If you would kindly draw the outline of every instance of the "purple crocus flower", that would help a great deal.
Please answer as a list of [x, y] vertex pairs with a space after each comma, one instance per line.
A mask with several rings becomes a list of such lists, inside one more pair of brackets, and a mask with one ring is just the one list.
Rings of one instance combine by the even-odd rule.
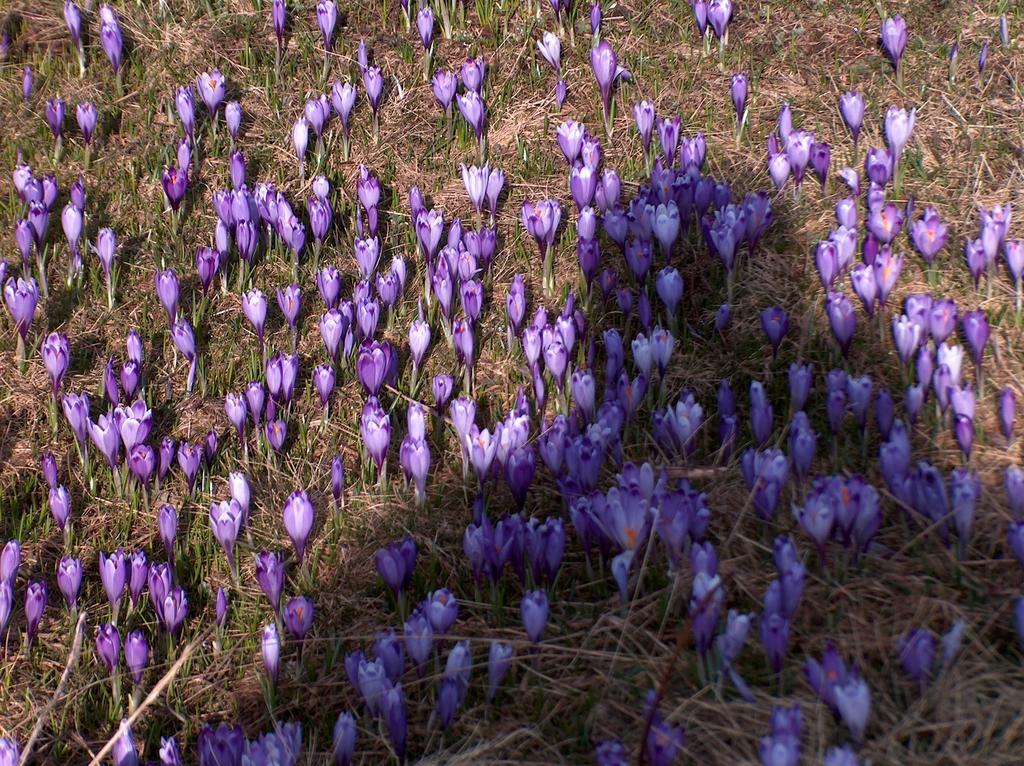
[[846, 356], [856, 330], [856, 315], [852, 304], [843, 293], [833, 291], [828, 293], [826, 300], [826, 311], [833, 334], [844, 356]]
[[730, 89], [730, 93], [734, 107], [737, 125], [737, 133], [739, 134], [746, 119], [746, 107], [748, 92], [748, 79], [746, 73], [737, 73], [732, 76]]
[[301, 309], [301, 290], [296, 283], [292, 283], [283, 289], [277, 288], [277, 301], [280, 309], [293, 333], [297, 333], [297, 327], [300, 309]]
[[246, 317], [252, 325], [260, 343], [261, 351], [263, 347], [263, 339], [267, 308], [267, 303], [266, 298], [262, 292], [256, 288], [242, 295], [242, 309]]
[[601, 40], [590, 52], [590, 63], [602, 97], [604, 119], [607, 135], [611, 134], [612, 87], [618, 74], [618, 63], [617, 56], [609, 43], [605, 40]]
[[1016, 412], [1016, 393], [1012, 386], [1006, 386], [1001, 391], [999, 395], [998, 406], [998, 414], [1000, 425], [1000, 429], [1008, 445], [1012, 442]]
[[305, 548], [314, 523], [315, 511], [307, 493], [303, 491], [295, 491], [286, 500], [283, 510], [283, 519], [285, 528], [295, 547], [296, 555], [300, 565], [302, 564]]
[[788, 316], [784, 309], [779, 306], [775, 306], [763, 309], [760, 315], [761, 326], [773, 349], [773, 357], [777, 356], [779, 347], [788, 329]]
[[210, 71], [201, 73], [197, 78], [197, 89], [210, 114], [211, 119], [216, 121], [219, 108], [225, 97], [225, 79], [217, 67]]
[[931, 266], [936, 256], [946, 244], [948, 238], [947, 227], [933, 207], [926, 207], [921, 218], [917, 220], [911, 228], [910, 237], [914, 246], [928, 265]]
[[897, 73], [898, 85], [902, 80], [901, 60], [907, 41], [907, 26], [901, 14], [886, 18], [881, 27], [880, 42], [883, 50], [892, 63]]
[[149, 647], [144, 633], [137, 629], [130, 632], [125, 638], [123, 650], [126, 664], [129, 668], [133, 681], [137, 686], [142, 683], [143, 675], [149, 660]]
[[707, 10], [707, 20], [711, 27], [715, 35], [719, 39], [720, 44], [724, 44], [726, 37], [728, 23], [732, 17], [733, 7], [731, 0], [712, 0], [708, 3]]
[[870, 690], [865, 681], [858, 676], [854, 676], [845, 683], [834, 687], [835, 698], [840, 718], [850, 731], [855, 741], [862, 742], [870, 714]]
[[358, 730], [355, 717], [349, 711], [343, 711], [338, 717], [333, 729], [332, 750], [336, 766], [350, 766], [354, 756]]
[[95, 641], [97, 658], [106, 666], [108, 673], [112, 674], [119, 664], [121, 653], [121, 639], [116, 627], [111, 624], [100, 624], [97, 629]]
[[482, 145], [482, 140], [486, 123], [486, 106], [479, 94], [475, 91], [470, 90], [464, 95], [456, 95], [456, 101], [460, 112], [477, 138], [478, 143]]
[[390, 543], [385, 547], [377, 550], [375, 557], [376, 568], [385, 584], [397, 595], [408, 588], [415, 566], [417, 554], [416, 544], [411, 537], [407, 537], [399, 543]]
[[64, 17], [72, 42], [78, 53], [80, 66], [80, 75], [84, 77], [85, 71], [85, 67], [84, 52], [82, 48], [82, 21], [81, 12], [77, 5], [71, 0], [65, 0], [64, 7]]
[[70, 357], [70, 350], [67, 335], [62, 333], [50, 333], [44, 340], [41, 347], [41, 355], [48, 373], [51, 379], [53, 400], [57, 401], [62, 381], [69, 365]]
[[839, 107], [842, 118], [853, 139], [855, 150], [857, 145], [859, 134], [863, 121], [865, 110], [864, 97], [857, 91], [848, 91], [839, 98]]
[[536, 645], [541, 641], [547, 625], [548, 617], [548, 601], [546, 592], [542, 590], [536, 590], [524, 594], [521, 603], [521, 615], [524, 628], [531, 642]]
[[288, 630], [296, 639], [301, 646], [304, 640], [312, 626], [314, 614], [314, 605], [309, 599], [303, 596], [299, 596], [289, 600], [286, 604], [283, 611], [283, 619]]
[[83, 577], [83, 571], [80, 559], [65, 556], [59, 563], [56, 578], [58, 587], [66, 602], [68, 609], [75, 609]]
[[173, 211], [177, 212], [185, 198], [185, 194], [188, 189], [188, 169], [172, 165], [165, 168], [160, 180], [164, 188], [164, 194], [167, 198], [167, 203]]
[[264, 663], [264, 667], [268, 678], [272, 683], [276, 683], [278, 676], [280, 657], [280, 641], [276, 624], [272, 622], [264, 626], [261, 639], [261, 653]]
[[4, 286], [4, 297], [7, 308], [14, 322], [17, 333], [20, 358], [24, 358], [24, 342], [28, 335], [34, 315], [39, 296], [36, 282], [33, 278], [28, 279], [9, 277]]
[[556, 75], [560, 74], [561, 68], [561, 46], [559, 38], [550, 31], [545, 31], [537, 42], [537, 48], [541, 55], [554, 71]]
[[447, 70], [440, 69], [435, 72], [431, 82], [433, 95], [435, 99], [448, 116], [450, 114], [451, 106], [455, 98], [457, 88], [458, 80], [455, 74]]
[[280, 598], [285, 578], [284, 559], [281, 553], [264, 550], [258, 553], [255, 558], [255, 572], [257, 581], [267, 598], [274, 612], [278, 612], [280, 605]]
[[46, 584], [41, 581], [32, 581], [26, 588], [24, 609], [25, 611], [27, 636], [29, 648], [33, 645], [38, 632], [42, 617], [47, 603], [48, 593]]
[[968, 312], [961, 319], [961, 324], [965, 340], [970, 348], [975, 366], [980, 368], [985, 348], [987, 346], [990, 334], [990, 327], [984, 310], [980, 308], [974, 311]]
[[123, 63], [123, 35], [116, 14], [109, 4], [103, 4], [100, 8], [100, 42], [120, 83], [120, 73]]
[[210, 521], [214, 536], [221, 546], [228, 560], [230, 568], [234, 571], [234, 558], [233, 554], [235, 542], [241, 528], [243, 514], [240, 506], [235, 500], [210, 504]]
[[384, 82], [382, 73], [377, 66], [367, 67], [363, 72], [363, 79], [364, 87], [373, 117], [374, 129], [374, 135], [379, 136], [379, 122], [378, 115], [382, 100]]

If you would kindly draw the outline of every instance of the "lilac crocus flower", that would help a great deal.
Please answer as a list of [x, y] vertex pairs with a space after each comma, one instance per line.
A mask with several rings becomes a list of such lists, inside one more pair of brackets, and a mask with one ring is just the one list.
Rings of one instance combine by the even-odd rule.
[[317, 21], [321, 34], [327, 56], [325, 60], [325, 77], [329, 59], [329, 55], [333, 48], [333, 44], [335, 28], [338, 18], [338, 11], [334, 0], [320, 0], [316, 6]]
[[980, 368], [985, 348], [987, 346], [990, 334], [990, 329], [984, 309], [978, 309], [964, 314], [961, 322], [962, 330], [967, 343], [971, 350], [975, 366]]
[[841, 116], [853, 139], [855, 150], [858, 142], [859, 133], [864, 120], [865, 106], [863, 95], [855, 91], [848, 91], [840, 97], [839, 106]]
[[54, 332], [47, 335], [42, 344], [40, 352], [51, 380], [54, 403], [58, 400], [61, 384], [70, 362], [70, 349], [68, 339], [66, 334]]
[[124, 50], [123, 35], [116, 14], [110, 5], [105, 3], [100, 8], [100, 43], [111, 64], [117, 78], [119, 91], [120, 85], [121, 70], [124, 60], [123, 56]]
[[365, 69], [363, 73], [363, 79], [364, 87], [371, 110], [373, 122], [375, 142], [379, 137], [379, 110], [382, 102], [384, 81], [382, 73], [378, 67], [374, 66]]
[[283, 511], [283, 519], [285, 528], [295, 547], [297, 558], [301, 566], [308, 539], [312, 530], [315, 517], [315, 510], [307, 493], [302, 491], [295, 491], [286, 500]]
[[83, 577], [83, 571], [81, 562], [78, 558], [65, 557], [59, 562], [56, 579], [58, 587], [66, 602], [68, 609], [75, 609]]
[[913, 244], [928, 266], [932, 265], [936, 256], [946, 244], [948, 237], [948, 227], [940, 218], [937, 211], [932, 207], [927, 207], [923, 212], [922, 217], [915, 222], [910, 231], [910, 237]]
[[410, 584], [417, 557], [417, 547], [412, 537], [407, 537], [399, 543], [390, 543], [385, 547], [377, 550], [375, 557], [375, 562], [377, 570], [385, 584], [396, 594], [406, 590]]
[[281, 553], [264, 550], [258, 553], [255, 558], [255, 571], [256, 579], [275, 613], [280, 609], [280, 598], [285, 579], [285, 569], [284, 558]]
[[593, 73], [602, 97], [604, 121], [607, 135], [611, 136], [612, 128], [612, 88], [619, 71], [617, 56], [609, 43], [605, 40], [601, 40], [590, 52], [590, 61]]
[[263, 348], [264, 331], [267, 308], [267, 303], [266, 298], [262, 292], [256, 288], [242, 295], [242, 306], [243, 312], [253, 327], [260, 344], [261, 352]]
[[849, 348], [856, 330], [856, 315], [852, 304], [845, 294], [838, 292], [829, 292], [826, 301], [826, 311], [833, 334], [844, 356], [848, 353]]
[[28, 335], [34, 315], [39, 295], [35, 279], [29, 279], [9, 277], [5, 283], [3, 292], [6, 305], [13, 321], [17, 332], [18, 356], [19, 360], [25, 360], [25, 341]]
[[219, 109], [225, 98], [225, 79], [219, 69], [215, 68], [210, 71], [201, 73], [197, 78], [197, 89], [209, 112], [212, 121], [216, 122]]
[[561, 68], [561, 46], [559, 38], [551, 32], [545, 31], [542, 35], [541, 39], [537, 40], [537, 48], [541, 55], [554, 71], [556, 75], [560, 74]]
[[106, 666], [108, 673], [113, 673], [119, 664], [121, 653], [121, 639], [116, 627], [111, 624], [100, 624], [97, 629], [95, 641], [97, 658]]
[[210, 521], [214, 536], [222, 548], [228, 560], [229, 566], [234, 572], [234, 547], [242, 524], [243, 516], [242, 507], [234, 500], [210, 504]]
[[881, 27], [880, 42], [883, 50], [891, 62], [897, 74], [897, 81], [898, 85], [902, 83], [902, 72], [901, 61], [907, 41], [907, 24], [901, 15], [886, 18]]
[[911, 136], [916, 122], [916, 110], [912, 109], [908, 114], [905, 109], [890, 106], [886, 113], [884, 125], [887, 142], [894, 161], [898, 163]]
[[730, 93], [734, 107], [737, 125], [737, 135], [741, 132], [743, 126], [746, 120], [746, 107], [748, 92], [748, 79], [746, 73], [739, 73], [732, 76], [731, 82]]
[[272, 622], [264, 626], [262, 633], [261, 644], [261, 653], [264, 663], [264, 667], [268, 678], [272, 683], [276, 683], [278, 675], [280, 659], [280, 642], [276, 624]]
[[312, 626], [314, 614], [314, 605], [309, 599], [303, 596], [299, 596], [289, 600], [286, 604], [283, 611], [283, 620], [290, 633], [294, 636], [301, 646], [304, 640]]
[[541, 641], [548, 621], [548, 601], [546, 592], [542, 590], [535, 590], [525, 594], [521, 602], [521, 615], [524, 627], [531, 642], [536, 645]]
[[778, 350], [781, 343], [785, 336], [788, 329], [788, 316], [784, 309], [779, 306], [775, 306], [764, 309], [760, 314], [761, 326], [772, 347], [773, 353], [773, 357], [777, 356]]

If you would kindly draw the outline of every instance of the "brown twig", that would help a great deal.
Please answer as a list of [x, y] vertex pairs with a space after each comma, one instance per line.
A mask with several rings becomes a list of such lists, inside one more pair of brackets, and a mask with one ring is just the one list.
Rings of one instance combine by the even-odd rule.
[[77, 663], [81, 651], [84, 633], [84, 626], [87, 614], [83, 611], [79, 616], [76, 624], [73, 644], [66, 665], [56, 689], [47, 706], [43, 709], [21, 754], [19, 765], [24, 766], [28, 761], [34, 745], [57, 703], [62, 698], [73, 668]]
[[677, 634], [675, 649], [655, 689], [655, 696], [649, 710], [645, 716], [644, 727], [640, 740], [637, 761], [638, 766], [646, 766], [646, 742], [652, 726], [655, 712], [664, 696], [678, 661], [683, 652], [689, 644], [692, 633], [692, 627], [693, 615], [705, 606], [721, 587], [719, 582], [704, 594], [696, 608], [690, 610], [684, 623]]
[[[173, 665], [164, 675], [134, 712], [126, 720], [126, 726], [130, 727], [149, 706], [158, 698], [165, 688], [169, 685], [185, 662], [190, 658], [196, 648], [207, 639], [212, 630], [208, 629], [187, 645]], [[90, 761], [89, 766], [99, 766], [104, 758], [112, 749], [120, 734], [123, 727], [119, 726], [118, 731], [111, 737], [100, 751]]]

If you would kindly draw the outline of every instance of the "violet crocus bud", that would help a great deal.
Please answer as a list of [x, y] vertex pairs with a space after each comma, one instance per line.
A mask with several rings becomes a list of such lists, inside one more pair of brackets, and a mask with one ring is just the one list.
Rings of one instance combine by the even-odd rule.
[[264, 626], [262, 633], [261, 650], [263, 660], [266, 674], [272, 684], [276, 683], [278, 676], [280, 661], [280, 642], [276, 624], [272, 622]]
[[987, 346], [990, 334], [990, 329], [984, 309], [978, 309], [964, 315], [961, 321], [962, 330], [967, 343], [971, 350], [975, 366], [980, 368], [985, 348]]
[[243, 114], [240, 104], [236, 101], [229, 101], [225, 107], [225, 120], [227, 124], [232, 144], [237, 140], [241, 125]]
[[100, 8], [100, 40], [101, 46], [108, 58], [115, 73], [119, 79], [123, 61], [123, 35], [116, 14], [109, 4], [103, 4]]
[[551, 32], [545, 31], [537, 42], [537, 48], [541, 55], [550, 66], [556, 75], [560, 74], [561, 68], [561, 46], [559, 38]]
[[149, 659], [149, 647], [143, 630], [137, 629], [132, 631], [125, 637], [123, 650], [125, 662], [129, 669], [132, 677], [133, 683], [137, 686], [141, 685], [146, 667]]
[[331, 469], [331, 488], [335, 503], [336, 508], [340, 507], [345, 486], [345, 472], [343, 458], [339, 455], [335, 455], [332, 460]]
[[299, 596], [289, 600], [286, 604], [283, 611], [283, 620], [288, 630], [301, 646], [313, 624], [314, 612], [314, 605], [309, 599], [303, 596]]
[[210, 114], [211, 119], [215, 121], [221, 104], [225, 97], [226, 86], [224, 78], [219, 69], [215, 68], [210, 71], [201, 73], [197, 78], [197, 89]]
[[834, 692], [836, 705], [840, 718], [850, 731], [856, 742], [862, 742], [870, 714], [870, 690], [865, 681], [859, 677], [854, 676], [848, 679], [845, 684], [834, 686]]
[[375, 557], [375, 562], [378, 572], [385, 583], [394, 593], [398, 594], [407, 589], [411, 581], [417, 555], [417, 549], [414, 541], [411, 537], [407, 537], [400, 543], [390, 543], [385, 547], [377, 550]]
[[788, 329], [788, 316], [784, 309], [779, 306], [775, 306], [764, 309], [760, 314], [761, 326], [772, 347], [773, 353], [773, 358], [777, 355], [779, 347]]
[[80, 102], [76, 108], [76, 120], [84, 141], [87, 146], [91, 145], [98, 118], [97, 111], [91, 102]]
[[349, 711], [343, 711], [338, 717], [333, 729], [332, 750], [336, 766], [350, 766], [354, 756], [358, 730], [355, 717]]
[[121, 639], [116, 627], [110, 624], [102, 624], [98, 626], [95, 640], [96, 656], [106, 667], [107, 671], [112, 674], [120, 662], [121, 650]]
[[487, 696], [488, 702], [493, 702], [499, 687], [511, 666], [514, 650], [511, 644], [495, 641], [490, 644], [488, 656], [488, 689]]
[[15, 325], [22, 357], [24, 356], [24, 342], [28, 335], [38, 301], [39, 295], [35, 279], [30, 278], [26, 280], [21, 277], [16, 278], [12, 277], [7, 279], [3, 290], [5, 302], [8, 310]]
[[1007, 443], [1008, 448], [1012, 441], [1016, 414], [1016, 394], [1014, 388], [1010, 386], [1006, 386], [1000, 391], [998, 402], [998, 414], [1001, 432]]
[[67, 335], [55, 332], [46, 336], [41, 347], [41, 354], [52, 384], [52, 395], [55, 402], [58, 400], [61, 384], [69, 365], [70, 357], [70, 350]]
[[58, 588], [64, 598], [68, 609], [72, 610], [76, 608], [83, 577], [83, 571], [80, 559], [65, 556], [59, 563], [56, 577]]
[[234, 559], [233, 555], [234, 547], [242, 522], [242, 508], [235, 500], [211, 504], [209, 515], [214, 537], [220, 544], [228, 560], [230, 568], [234, 571]]
[[542, 590], [536, 590], [524, 594], [521, 604], [521, 615], [524, 628], [531, 642], [536, 645], [541, 641], [548, 621], [548, 601], [546, 592]]
[[843, 293], [833, 291], [828, 293], [826, 301], [826, 311], [833, 334], [844, 356], [846, 356], [856, 330], [856, 315], [852, 304]]
[[907, 26], [902, 16], [898, 15], [886, 18], [881, 27], [880, 41], [883, 50], [892, 63], [897, 73], [897, 81], [901, 84], [901, 61], [907, 41]]
[[279, 611], [281, 594], [284, 584], [285, 576], [284, 559], [281, 553], [264, 550], [258, 553], [255, 558], [255, 573], [257, 582], [263, 591], [275, 613]]
[[733, 74], [731, 81], [730, 93], [734, 107], [737, 126], [737, 134], [741, 131], [742, 127], [746, 120], [746, 110], [748, 91], [748, 79], [746, 73]]
[[47, 603], [48, 593], [46, 584], [41, 581], [33, 581], [27, 586], [24, 605], [28, 643], [29, 647], [33, 645], [38, 632], [42, 617]]
[[284, 525], [294, 545], [299, 563], [302, 564], [305, 549], [315, 518], [315, 510], [306, 492], [296, 491], [291, 494], [285, 504], [283, 512]]
[[20, 542], [16, 539], [12, 539], [6, 542], [0, 554], [0, 583], [5, 583], [13, 587], [21, 561], [21, 547]]
[[860, 131], [863, 121], [865, 110], [864, 98], [859, 92], [849, 91], [840, 96], [839, 107], [842, 118], [853, 139], [855, 149], [856, 148]]
[[242, 306], [243, 312], [253, 327], [262, 348], [267, 308], [267, 303], [265, 295], [259, 289], [254, 289], [242, 295]]
[[130, 725], [127, 719], [122, 719], [111, 750], [112, 761], [115, 766], [139, 766], [140, 762]]
[[434, 75], [431, 82], [433, 95], [437, 103], [446, 113], [450, 113], [451, 106], [455, 98], [457, 86], [457, 77], [451, 71], [440, 69]]
[[605, 40], [602, 40], [590, 50], [590, 62], [594, 76], [601, 94], [604, 110], [606, 134], [611, 134], [611, 93], [614, 82], [618, 74], [618, 63], [617, 56], [609, 43]]

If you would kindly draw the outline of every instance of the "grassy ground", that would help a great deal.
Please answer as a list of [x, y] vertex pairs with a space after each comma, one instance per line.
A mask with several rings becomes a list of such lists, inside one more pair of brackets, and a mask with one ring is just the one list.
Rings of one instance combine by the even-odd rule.
[[[158, 20], [154, 3], [118, 7], [129, 50], [121, 99], [90, 23], [88, 74], [80, 80], [58, 3], [12, 1], [7, 8], [15, 44], [0, 71], [0, 165], [11, 170], [19, 147], [37, 173], [49, 172], [52, 143], [42, 112], [47, 97], [94, 101], [102, 117], [87, 184], [89, 241], [106, 224], [118, 232], [123, 268], [117, 306], [107, 312], [96, 260], [88, 256], [86, 286], [72, 294], [63, 285], [66, 253], [55, 214], [50, 298], [37, 314], [35, 336], [58, 329], [70, 336], [74, 357], [65, 390], [97, 392], [108, 355], [121, 355], [128, 328], [138, 328], [146, 346], [145, 378], [157, 434], [197, 441], [215, 426], [223, 445], [210, 476], [190, 498], [178, 472], [146, 509], [82, 481], [69, 431], [49, 429], [47, 375], [37, 353], [19, 375], [11, 322], [0, 322], [0, 539], [19, 537], [25, 547], [16, 614], [0, 656], [0, 730], [25, 741], [67, 664], [73, 621], [60, 602], [53, 575], [66, 546], [48, 511], [37, 460], [44, 449], [55, 451], [74, 499], [74, 553], [85, 564], [86, 646], [34, 750], [40, 763], [85, 763], [117, 728], [106, 673], [92, 654], [93, 629], [109, 612], [96, 573], [97, 552], [123, 546], [161, 553], [154, 509], [163, 501], [178, 507], [187, 554], [179, 570], [191, 608], [181, 644], [206, 637], [134, 728], [153, 756], [160, 736], [175, 732], [190, 746], [203, 722], [240, 721], [252, 737], [277, 719], [303, 721], [309, 763], [324, 763], [337, 712], [357, 705], [340, 660], [399, 619], [373, 568], [373, 550], [409, 531], [422, 550], [412, 593], [448, 586], [461, 600], [457, 635], [475, 639], [474, 685], [454, 727], [443, 736], [428, 725], [437, 675], [408, 682], [411, 755], [428, 763], [582, 763], [598, 740], [618, 735], [636, 749], [645, 691], [667, 676], [664, 713], [688, 729], [687, 763], [754, 763], [772, 704], [803, 704], [806, 763], [846, 738], [801, 678], [800, 662], [832, 640], [862, 669], [872, 688], [872, 717], [863, 754], [875, 763], [1010, 764], [1020, 762], [1024, 677], [1011, 619], [1011, 600], [1020, 593], [1020, 569], [1006, 553], [1002, 470], [1021, 458], [997, 436], [994, 396], [1001, 385], [1022, 386], [1023, 339], [1009, 281], [1001, 274], [990, 294], [973, 290], [963, 257], [963, 238], [977, 236], [977, 206], [1008, 202], [1024, 211], [1024, 15], [1009, 2], [889, 3], [885, 10], [905, 14], [910, 31], [902, 92], [876, 44], [880, 18], [872, 3], [738, 3], [722, 73], [714, 56], [703, 57], [687, 4], [661, 1], [605, 6], [605, 33], [634, 79], [618, 89], [615, 134], [603, 142], [606, 166], [618, 169], [629, 192], [643, 181], [643, 161], [629, 111], [633, 100], [651, 99], [661, 114], [681, 114], [684, 134], [708, 133], [710, 174], [733, 184], [734, 196], [769, 187], [763, 145], [783, 101], [791, 103], [795, 121], [832, 145], [833, 169], [848, 164], [851, 148], [835, 104], [848, 87], [864, 91], [869, 107], [861, 148], [881, 142], [881, 118], [891, 102], [919, 110], [903, 191], [938, 209], [950, 225], [950, 244], [940, 256], [940, 286], [963, 310], [983, 306], [994, 327], [973, 463], [985, 483], [973, 537], [963, 562], [931, 535], [905, 525], [893, 499], [884, 493], [883, 556], [872, 556], [859, 568], [811, 575], [780, 684], [773, 680], [753, 633], [741, 661], [757, 704], [698, 682], [692, 650], [672, 661], [690, 587], [688, 571], [673, 582], [657, 562], [633, 603], [621, 605], [610, 577], [588, 574], [574, 540], [552, 598], [552, 620], [542, 649], [532, 657], [518, 617], [519, 586], [507, 577], [499, 605], [474, 592], [460, 544], [473, 494], [462, 478], [451, 428], [433, 427], [434, 463], [426, 511], [418, 511], [399, 479], [396, 446], [386, 487], [352, 482], [341, 519], [333, 520], [328, 475], [331, 457], [340, 451], [353, 478], [357, 474], [359, 382], [342, 375], [330, 419], [324, 419], [307, 373], [325, 358], [316, 328], [321, 303], [307, 269], [303, 282], [302, 370], [288, 448], [273, 465], [255, 457], [246, 468], [223, 416], [223, 397], [257, 375], [258, 351], [235, 294], [215, 292], [197, 330], [207, 377], [205, 391], [190, 395], [151, 284], [154, 267], [163, 257], [181, 273], [186, 316], [199, 296], [192, 259], [196, 246], [210, 243], [215, 222], [209, 194], [228, 184], [226, 131], [203, 137], [203, 156], [175, 238], [158, 179], [181, 130], [168, 114], [175, 87], [218, 65], [246, 114], [241, 141], [252, 179], [273, 181], [298, 208], [310, 191], [299, 184], [288, 132], [306, 97], [323, 91], [323, 55], [312, 3], [294, 4], [281, 81], [275, 85], [270, 10], [242, 2], [170, 3], [173, 19]], [[572, 205], [553, 133], [560, 120], [574, 117], [600, 133], [600, 100], [590, 71], [582, 15], [574, 49], [561, 40], [569, 98], [560, 115], [552, 101], [555, 79], [533, 45], [553, 18], [507, 0], [489, 28], [471, 6], [465, 27], [439, 42], [435, 63], [454, 67], [471, 54], [486, 56], [490, 159], [505, 171], [510, 189], [498, 218], [501, 241], [486, 318], [475, 394], [481, 426], [501, 418], [528, 377], [521, 355], [505, 350], [503, 300], [514, 272], [526, 275], [532, 308], [542, 300], [536, 250], [518, 222], [522, 201], [553, 195]], [[751, 378], [765, 381], [783, 426], [786, 365], [800, 355], [822, 371], [836, 362], [812, 258], [814, 242], [828, 233], [834, 201], [846, 193], [835, 178], [824, 195], [809, 182], [800, 200], [786, 192], [774, 200], [775, 221], [759, 254], [738, 272], [733, 321], [723, 339], [710, 326], [725, 293], [721, 268], [692, 240], [675, 257], [688, 286], [682, 309], [689, 329], [678, 344], [667, 390], [693, 389], [710, 413], [719, 379], [729, 377], [742, 402]], [[332, 147], [326, 167], [342, 222], [323, 256], [352, 279], [351, 224], [359, 162], [384, 181], [387, 249], [404, 251], [414, 269], [389, 338], [403, 347], [421, 283], [408, 228], [408, 188], [415, 183], [447, 214], [472, 219], [457, 168], [476, 154], [469, 135], [445, 142], [442, 117], [421, 77], [420, 46], [391, 5], [343, 7], [331, 76], [356, 78], [355, 51], [361, 37], [388, 78], [379, 145], [373, 145], [361, 84], [349, 163]], [[253, 487], [252, 546], [287, 549], [279, 514], [289, 492], [308, 488], [319, 513], [306, 572], [290, 565], [286, 595], [307, 594], [316, 604], [316, 620], [301, 663], [288, 646], [272, 715], [260, 686], [259, 630], [271, 615], [254, 579], [248, 542], [242, 542], [240, 582], [234, 583], [205, 518], [210, 501], [226, 497], [225, 476], [241, 466]], [[782, 530], [810, 548], [785, 510], [770, 533], [754, 516], [737, 465], [713, 466], [714, 418], [698, 449], [694, 483], [707, 494], [729, 607], [756, 612], [771, 575], [770, 539]], [[944, 632], [958, 618], [968, 625], [959, 662], [920, 696], [899, 670], [895, 640], [913, 624]], [[862, 314], [848, 367], [900, 391], [898, 363], [889, 337], [881, 344]], [[26, 658], [21, 607], [26, 580], [41, 578], [52, 586], [41, 641]], [[486, 638], [514, 642], [518, 660], [495, 705], [484, 704]], [[948, 470], [961, 460], [951, 435], [924, 418], [914, 436], [916, 454]], [[839, 465], [884, 487], [875, 458], [879, 436], [871, 429], [865, 459], [852, 423], [840, 443]], [[750, 128], [741, 146], [734, 143], [728, 74], [742, 69], [752, 76]], [[759, 331], [758, 312], [776, 302], [789, 310], [793, 326], [774, 363]], [[541, 468], [526, 511], [541, 517], [564, 512], [555, 483]], [[84, 151], [73, 133], [54, 172], [63, 191], [83, 169]], [[288, 265], [272, 257], [258, 266], [253, 283], [269, 295], [290, 281]], [[0, 230], [11, 231], [21, 205], [6, 171], [0, 179]], [[909, 253], [895, 298], [927, 289], [919, 257]], [[358, 746], [365, 764], [385, 761], [387, 742], [363, 722]], [[556, 254], [560, 286], [577, 280], [574, 239], [566, 233]], [[226, 634], [213, 642], [214, 594], [221, 585], [232, 591]], [[436, 333], [426, 374], [455, 370], [454, 358]], [[655, 452], [647, 434], [637, 428], [624, 445], [627, 458], [645, 461]], [[272, 304], [268, 344], [286, 349], [289, 332]], [[20, 96], [21, 65], [36, 69], [36, 94], [26, 106]], [[173, 662], [160, 647], [143, 686], [152, 688]], [[594, 329], [622, 323], [611, 303], [587, 316]], [[957, 82], [947, 82], [947, 46], [961, 40]], [[811, 410], [819, 432], [826, 432], [820, 381]], [[148, 608], [121, 623], [157, 632]], [[998, 42], [999, 13], [1009, 13], [1010, 48]], [[983, 79], [975, 64], [983, 40], [992, 45]], [[4, 236], [0, 256], [19, 261], [12, 236]], [[814, 469], [837, 470], [823, 447]], [[494, 513], [512, 500], [503, 493], [491, 501]]]

